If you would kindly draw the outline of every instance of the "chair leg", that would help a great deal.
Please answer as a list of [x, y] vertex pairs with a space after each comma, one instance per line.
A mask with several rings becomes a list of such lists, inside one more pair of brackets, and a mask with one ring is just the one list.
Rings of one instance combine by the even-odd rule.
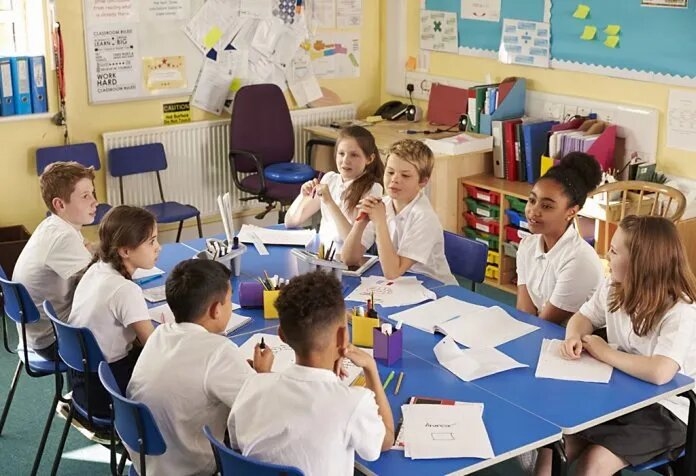
[[476, 292], [476, 282], [472, 280], [471, 282], [470, 289], [472, 292]]
[[199, 238], [203, 238], [202, 227], [202, 225], [200, 215], [199, 215], [197, 216], [196, 217], [197, 225], [199, 236]]
[[51, 472], [51, 476], [56, 476], [59, 466], [66, 441], [74, 414], [74, 409], [71, 404], [71, 407], [67, 418], [65, 424], [53, 464]]
[[180, 242], [180, 239], [182, 231], [183, 225], [183, 221], [180, 221], [179, 224], [177, 233], [176, 242]]
[[14, 375], [3, 410], [2, 415], [0, 418], [0, 433], [1, 435], [9, 410], [10, 406], [12, 402], [18, 381], [21, 375], [22, 370], [24, 365], [23, 362], [19, 361]]
[[35, 476], [38, 472], [47, 439], [50, 432], [52, 422], [55, 414], [56, 408], [61, 396], [60, 391], [57, 387], [50, 409], [49, 407], [49, 414], [45, 424], [44, 430], [36, 453], [34, 462], [31, 473], [31, 476]]
[[124, 445], [123, 449], [123, 453], [122, 453], [118, 464], [117, 473], [119, 476], [122, 475], [124, 470], [128, 452]]

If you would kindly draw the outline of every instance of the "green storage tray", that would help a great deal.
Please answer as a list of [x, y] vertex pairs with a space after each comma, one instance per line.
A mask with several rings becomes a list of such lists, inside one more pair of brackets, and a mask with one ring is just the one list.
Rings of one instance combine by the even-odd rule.
[[510, 196], [505, 196], [508, 201], [510, 208], [519, 212], [524, 213], [526, 204], [526, 200], [522, 200], [518, 198]]
[[492, 218], [498, 218], [500, 213], [500, 207], [496, 205], [480, 202], [472, 198], [465, 198], [468, 210], [480, 216]]
[[482, 232], [465, 226], [462, 230], [467, 237], [484, 243], [488, 245], [489, 249], [496, 251], [500, 250], [499, 249], [499, 236], [488, 233]]

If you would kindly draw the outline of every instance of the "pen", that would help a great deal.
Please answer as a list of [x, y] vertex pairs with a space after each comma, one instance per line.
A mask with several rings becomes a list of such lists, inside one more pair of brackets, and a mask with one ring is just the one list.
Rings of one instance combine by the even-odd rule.
[[386, 389], [393, 378], [396, 371], [392, 370], [387, 377], [383, 385], [383, 389], [386, 390]]
[[401, 384], [404, 376], [404, 372], [402, 371], [401, 371], [399, 376], [397, 382], [394, 393], [394, 395], [397, 395], [400, 389]]
[[[264, 339], [262, 336], [261, 341], [259, 347], [259, 348], [263, 350], [264, 349], [266, 348], [265, 341], [264, 343]], [[400, 379], [399, 382], [400, 384]]]

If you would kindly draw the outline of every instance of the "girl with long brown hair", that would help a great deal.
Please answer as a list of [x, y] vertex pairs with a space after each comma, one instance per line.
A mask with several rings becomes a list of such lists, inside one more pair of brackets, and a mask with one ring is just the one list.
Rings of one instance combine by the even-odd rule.
[[[649, 216], [629, 216], [623, 219], [613, 237], [608, 255], [611, 275], [569, 321], [561, 354], [568, 359], [578, 359], [584, 350], [597, 359], [639, 379], [659, 385], [667, 383], [679, 372], [694, 377], [696, 372], [696, 279], [689, 267], [685, 251], [674, 224], [665, 218]], [[658, 456], [677, 457], [685, 443], [689, 403], [684, 397], [671, 397], [657, 403], [586, 430], [567, 438], [566, 447], [569, 460], [578, 459], [576, 475], [613, 475], [626, 466], [642, 464]], [[551, 450], [540, 450], [536, 474], [550, 474]], [[591, 333], [605, 324], [607, 328], [607, 341]]]
[[298, 227], [320, 210], [322, 215], [319, 233], [321, 241], [327, 248], [333, 242], [340, 248], [357, 216], [356, 206], [361, 199], [367, 196], [381, 197], [384, 191], [381, 183], [384, 173], [384, 167], [373, 136], [367, 129], [359, 126], [352, 126], [341, 129], [336, 144], [336, 164], [338, 172], [327, 172], [319, 182], [316, 178], [303, 184], [300, 195], [296, 198], [285, 216], [285, 227]]

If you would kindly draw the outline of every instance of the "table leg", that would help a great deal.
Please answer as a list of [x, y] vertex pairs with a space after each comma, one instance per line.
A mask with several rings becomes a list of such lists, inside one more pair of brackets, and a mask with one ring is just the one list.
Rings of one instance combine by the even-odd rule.
[[562, 439], [552, 444], [552, 476], [565, 476], [567, 469], [567, 458], [565, 450], [564, 440]]

